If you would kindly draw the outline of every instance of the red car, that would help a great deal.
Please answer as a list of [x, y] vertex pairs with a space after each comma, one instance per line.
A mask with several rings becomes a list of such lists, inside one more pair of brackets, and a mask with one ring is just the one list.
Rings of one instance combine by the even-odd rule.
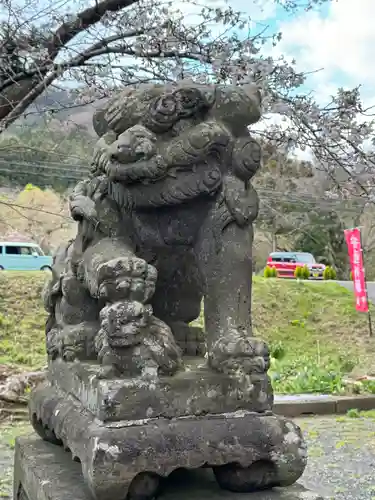
[[268, 258], [267, 262], [267, 266], [276, 268], [279, 277], [288, 278], [294, 278], [294, 273], [297, 266], [307, 266], [310, 271], [310, 277], [314, 279], [322, 279], [324, 270], [326, 265], [317, 263], [313, 255], [309, 253], [299, 252], [272, 252]]

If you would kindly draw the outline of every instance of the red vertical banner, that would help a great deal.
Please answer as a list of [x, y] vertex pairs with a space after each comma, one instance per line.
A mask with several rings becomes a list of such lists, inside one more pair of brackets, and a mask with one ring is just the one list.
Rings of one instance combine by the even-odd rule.
[[369, 312], [369, 308], [367, 296], [365, 276], [363, 257], [361, 242], [361, 234], [359, 228], [349, 229], [344, 231], [347, 244], [351, 267], [355, 298], [356, 298], [356, 309], [360, 312]]

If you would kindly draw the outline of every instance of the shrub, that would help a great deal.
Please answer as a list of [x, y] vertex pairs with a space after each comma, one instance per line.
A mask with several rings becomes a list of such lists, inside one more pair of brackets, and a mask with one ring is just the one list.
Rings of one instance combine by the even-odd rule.
[[350, 280], [353, 281], [353, 274], [354, 273], [350, 272]]
[[294, 277], [297, 279], [302, 279], [302, 268], [301, 266], [297, 266], [294, 272]]
[[271, 276], [271, 268], [268, 266], [266, 266], [264, 270], [264, 278], [270, 278]]
[[328, 266], [326, 266], [323, 272], [323, 279], [325, 280], [329, 280], [330, 278], [330, 267]]
[[302, 279], [307, 279], [305, 280], [309, 279], [310, 275], [310, 270], [307, 265], [304, 265], [302, 269]]
[[327, 265], [323, 272], [323, 279], [326, 280], [334, 280], [337, 278], [337, 274], [336, 270], [332, 267], [328, 266]]
[[309, 279], [310, 275], [310, 271], [308, 267], [306, 265], [304, 266], [297, 266], [295, 270], [294, 275], [296, 279]]
[[342, 366], [337, 358], [331, 357], [324, 359], [322, 365], [319, 365], [317, 358], [310, 354], [300, 356], [298, 361], [287, 355], [280, 360], [274, 358], [271, 365], [270, 373], [272, 384], [275, 392], [282, 394], [305, 394], [309, 393], [332, 394], [343, 394], [346, 389], [346, 376]]
[[277, 272], [276, 268], [268, 266], [266, 266], [266, 267], [264, 270], [264, 277], [267, 278], [276, 278], [277, 276]]
[[286, 354], [286, 352], [285, 348], [281, 342], [277, 341], [269, 344], [270, 356], [276, 360], [280, 360], [284, 358]]

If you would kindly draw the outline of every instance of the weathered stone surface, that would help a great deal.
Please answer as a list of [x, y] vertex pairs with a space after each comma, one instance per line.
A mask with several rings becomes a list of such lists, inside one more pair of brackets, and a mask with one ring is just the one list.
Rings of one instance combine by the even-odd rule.
[[[223, 471], [219, 466], [235, 463], [240, 467], [249, 467], [246, 479], [249, 488], [260, 488], [293, 484], [302, 474], [306, 464], [306, 449], [298, 426], [283, 418], [272, 415], [245, 412], [211, 415], [203, 417], [186, 417], [170, 419], [146, 419], [142, 421], [125, 421], [104, 425], [81, 407], [74, 398], [60, 394], [54, 389], [48, 388], [36, 392], [30, 406], [31, 419], [35, 428], [42, 437], [55, 443], [59, 443], [70, 450], [73, 457], [80, 459], [84, 477], [93, 495], [99, 500], [111, 499], [121, 500], [137, 475], [145, 472], [165, 477], [178, 468], [195, 469], [207, 465], [218, 468], [216, 472], [223, 479]], [[250, 467], [256, 468], [253, 474]]]
[[218, 373], [209, 369], [204, 358], [188, 358], [185, 363], [185, 371], [181, 371], [173, 377], [160, 377], [152, 381], [139, 378], [100, 379], [100, 364], [78, 363], [69, 363], [59, 360], [49, 363], [49, 379], [54, 386], [72, 395], [81, 402], [83, 407], [89, 410], [102, 422], [121, 420], [136, 420], [161, 416], [169, 418], [183, 416], [230, 412], [241, 409], [262, 412], [271, 410], [273, 397], [268, 376], [260, 374], [249, 376], [241, 375], [237, 377]]
[[[16, 440], [15, 464], [14, 500], [92, 500], [91, 494], [85, 484], [79, 464], [71, 460], [71, 456], [60, 447], [45, 442], [37, 438], [20, 438]], [[223, 500], [323, 500], [322, 497], [297, 485], [249, 494], [237, 494], [220, 490], [211, 471], [207, 469], [198, 471], [176, 471], [165, 484], [160, 496], [160, 500]], [[105, 500], [113, 499], [109, 496]]]
[[[260, 94], [255, 86], [198, 85], [188, 81], [170, 85], [142, 86], [122, 92], [93, 118], [100, 137], [94, 155], [92, 177], [79, 183], [73, 191], [70, 202], [71, 215], [78, 223], [77, 237], [59, 249], [54, 260], [52, 281], [45, 294], [45, 304], [49, 314], [46, 331], [49, 358], [69, 361], [99, 359], [109, 377], [122, 375], [129, 376], [152, 373], [169, 376], [181, 370], [182, 355], [207, 355], [212, 370], [223, 373], [265, 374], [269, 366], [269, 354], [266, 344], [253, 337], [251, 322], [251, 297], [253, 222], [258, 212], [258, 197], [250, 182], [260, 165], [260, 147], [250, 135], [247, 126], [260, 119]], [[187, 325], [198, 316], [203, 296], [205, 299], [206, 343]]]

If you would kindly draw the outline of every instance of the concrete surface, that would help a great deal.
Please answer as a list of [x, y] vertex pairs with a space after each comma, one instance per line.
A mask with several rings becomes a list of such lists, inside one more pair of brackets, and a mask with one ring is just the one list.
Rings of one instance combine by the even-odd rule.
[[371, 410], [375, 409], [375, 395], [347, 396], [339, 396], [312, 394], [301, 394], [299, 395], [275, 395], [275, 401], [273, 411], [277, 414], [283, 415], [287, 417], [298, 417], [304, 415], [324, 415], [345, 414], [349, 409], [366, 410]]

